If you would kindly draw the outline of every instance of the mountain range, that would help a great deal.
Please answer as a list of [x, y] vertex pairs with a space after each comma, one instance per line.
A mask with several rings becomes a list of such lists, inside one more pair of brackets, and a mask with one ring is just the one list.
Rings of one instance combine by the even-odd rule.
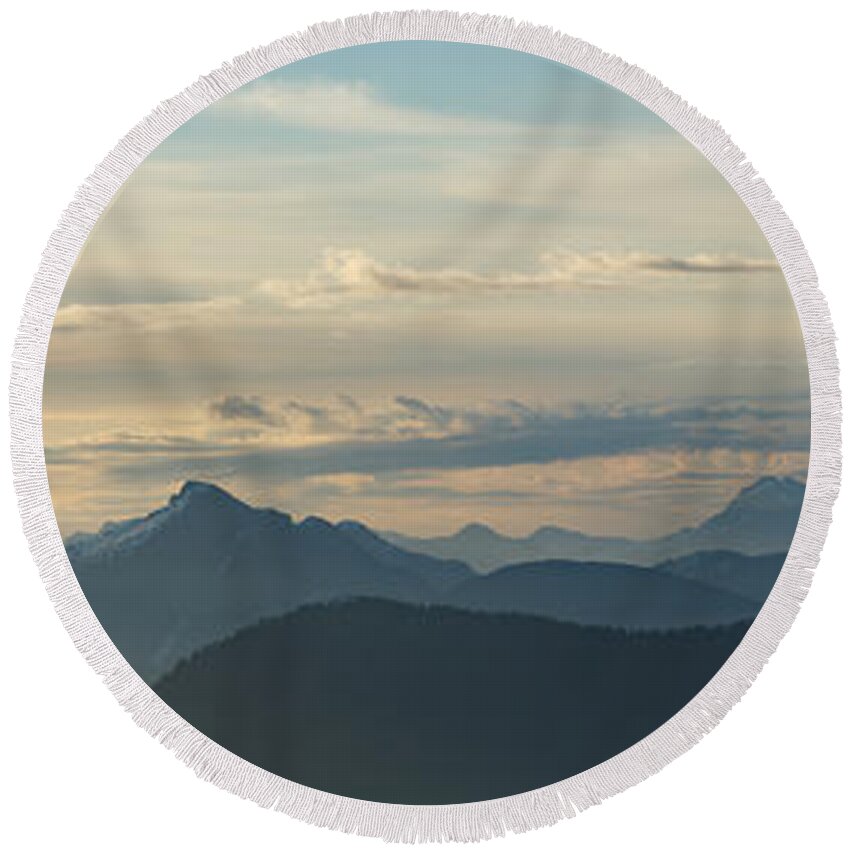
[[754, 556], [788, 552], [795, 532], [805, 493], [805, 485], [789, 477], [764, 477], [742, 490], [724, 509], [696, 527], [683, 529], [665, 537], [649, 540], [635, 540], [622, 537], [598, 537], [555, 526], [542, 526], [526, 537], [507, 537], [480, 523], [469, 524], [453, 535], [421, 538], [391, 532], [379, 532], [387, 540], [408, 551], [460, 560], [480, 572], [488, 572], [509, 564], [556, 559], [582, 561], [589, 560], [650, 566], [700, 551], [727, 550]]
[[364, 526], [348, 523], [337, 526], [313, 516], [296, 523], [290, 515], [271, 509], [254, 509], [215, 485], [188, 481], [166, 506], [142, 518], [105, 525], [97, 535], [74, 535], [64, 545], [83, 591], [110, 638], [142, 677], [149, 680], [163, 674], [187, 654], [265, 617], [278, 616], [307, 603], [357, 596], [390, 598], [410, 602], [424, 602], [472, 573], [466, 565], [402, 551], [372, 535]]
[[[161, 508], [141, 518], [104, 525], [98, 533], [73, 535], [64, 545], [83, 591], [110, 638], [137, 671], [152, 683], [195, 653], [267, 618], [281, 617], [307, 605], [354, 598], [382, 599], [414, 605], [443, 605], [470, 611], [526, 614], [584, 625], [647, 630], [727, 625], [753, 619], [785, 561], [782, 548], [762, 557], [731, 551], [688, 551], [651, 569], [597, 557], [578, 561], [567, 554], [505, 565], [482, 576], [458, 558], [413, 551], [355, 521], [332, 523], [314, 516], [299, 521], [275, 509], [250, 507], [213, 484], [189, 481]], [[746, 490], [723, 512], [709, 521], [709, 532], [688, 530], [694, 543], [716, 539], [717, 527], [744, 529], [750, 520], [765, 540], [769, 517], [781, 518], [784, 527], [793, 508], [792, 489], [785, 479], [771, 479]]]

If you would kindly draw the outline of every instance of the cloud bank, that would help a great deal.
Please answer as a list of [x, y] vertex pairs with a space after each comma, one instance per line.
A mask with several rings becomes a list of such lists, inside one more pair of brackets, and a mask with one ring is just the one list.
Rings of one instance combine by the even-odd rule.
[[[367, 405], [344, 394], [324, 401], [279, 400], [230, 394], [211, 400], [200, 414], [207, 425], [194, 434], [117, 431], [49, 447], [46, 454], [55, 492], [72, 487], [74, 498], [64, 520], [66, 532], [94, 526], [110, 515], [102, 500], [114, 493], [129, 515], [154, 507], [185, 478], [216, 480], [252, 499], [300, 514], [314, 513], [334, 518], [357, 517], [378, 526], [425, 533], [448, 532], [473, 519], [516, 533], [527, 533], [548, 522], [598, 532], [663, 534], [703, 518], [705, 506], [722, 507], [738, 488], [765, 474], [805, 476], [809, 450], [808, 407], [804, 400], [707, 401], [689, 405], [540, 407], [512, 398], [486, 404], [450, 405], [402, 394], [379, 405]], [[245, 430], [220, 429], [220, 425], [249, 425]]]
[[328, 307], [345, 301], [374, 300], [390, 295], [427, 296], [445, 298], [503, 294], [512, 298], [541, 293], [567, 293], [588, 288], [601, 291], [624, 287], [663, 287], [674, 283], [695, 286], [707, 280], [780, 272], [778, 263], [773, 259], [701, 254], [681, 258], [642, 252], [616, 253], [557, 250], [541, 254], [537, 267], [528, 271], [486, 274], [449, 267], [430, 269], [379, 261], [359, 249], [327, 249], [314, 269], [301, 281], [267, 279], [261, 282], [252, 294], [261, 298], [267, 297], [289, 308]]

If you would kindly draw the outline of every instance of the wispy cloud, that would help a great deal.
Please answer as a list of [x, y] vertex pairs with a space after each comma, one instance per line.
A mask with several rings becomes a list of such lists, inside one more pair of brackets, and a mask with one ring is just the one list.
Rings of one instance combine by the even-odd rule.
[[[67, 455], [107, 455], [120, 466], [121, 455], [162, 455], [165, 470], [180, 455], [182, 468], [187, 474], [197, 468], [238, 470], [263, 478], [291, 479], [317, 475], [372, 474], [421, 469], [464, 469], [546, 463], [588, 457], [614, 457], [652, 449], [702, 451], [720, 448], [737, 450], [808, 451], [806, 419], [793, 415], [769, 417], [748, 405], [676, 408], [617, 408], [564, 411], [534, 408], [511, 400], [466, 409], [437, 406], [413, 397], [400, 397], [388, 408], [356, 414], [344, 411], [342, 403], [324, 406], [287, 402], [282, 408], [304, 416], [300, 433], [282, 435], [276, 442], [215, 441], [174, 437], [145, 439], [142, 435], [111, 435], [62, 447], [49, 455], [49, 460]], [[149, 474], [155, 465], [149, 456], [144, 468], [125, 467], [127, 474]]]
[[212, 416], [221, 420], [230, 421], [246, 420], [252, 422], [258, 422], [268, 424], [276, 424], [277, 421], [271, 412], [266, 409], [262, 399], [256, 396], [248, 397], [240, 395], [227, 395], [222, 398], [211, 402], [209, 406], [209, 411]]
[[404, 136], [483, 136], [516, 134], [528, 131], [528, 126], [518, 123], [443, 113], [412, 108], [382, 99], [371, 84], [362, 80], [334, 81], [317, 78], [309, 81], [262, 80], [220, 105], [218, 113], [265, 118], [285, 126], [335, 133]]
[[779, 271], [779, 266], [775, 259], [752, 258], [723, 255], [701, 254], [680, 258], [641, 252], [614, 254], [607, 252], [582, 253], [573, 251], [557, 251], [543, 256], [543, 264], [549, 266], [558, 279], [603, 281], [625, 275], [650, 275], [655, 274], [672, 275], [711, 274], [721, 275], [736, 274], [748, 274]]
[[171, 301], [133, 301], [102, 303], [74, 303], [60, 307], [55, 316], [53, 330], [62, 333], [86, 330], [96, 330], [108, 332], [140, 332], [144, 333], [171, 332], [183, 328], [190, 329], [208, 325], [211, 320], [216, 320], [228, 326], [228, 316], [233, 317], [233, 310], [241, 305], [241, 301], [233, 296], [195, 300], [176, 298]]
[[216, 442], [184, 435], [126, 431], [119, 430], [76, 441], [45, 447], [45, 456], [48, 466], [56, 464], [72, 464], [83, 463], [98, 455], [121, 456], [158, 456], [171, 457], [215, 453], [222, 450], [223, 445]]
[[[189, 477], [216, 480], [289, 510], [368, 519], [379, 526], [415, 530], [452, 529], [472, 519], [490, 521], [503, 528], [527, 531], [546, 521], [589, 527], [616, 518], [616, 528], [631, 528], [628, 505], [641, 504], [636, 531], [647, 522], [645, 504], [663, 503], [662, 522], [686, 524], [708, 497], [721, 505], [733, 490], [761, 474], [805, 474], [808, 451], [807, 405], [781, 401], [707, 401], [691, 405], [540, 407], [515, 399], [466, 406], [439, 404], [414, 395], [400, 395], [380, 405], [367, 405], [345, 395], [322, 401], [274, 400], [226, 395], [205, 405], [197, 422], [208, 426], [193, 434], [115, 431], [47, 447], [46, 456], [59, 506], [68, 487], [67, 523], [92, 526], [114, 516], [100, 507], [83, 508], [79, 470], [85, 470], [91, 493], [148, 493], [153, 507], [180, 481]], [[680, 504], [673, 496], [686, 490], [690, 497]], [[251, 426], [247, 430], [222, 428], [218, 424]]]
[[428, 268], [378, 260], [359, 249], [327, 249], [307, 272], [298, 278], [262, 280], [229, 296], [201, 298], [198, 288], [177, 286], [169, 298], [166, 287], [128, 289], [121, 298], [111, 288], [87, 290], [85, 302], [76, 301], [59, 308], [54, 325], [59, 332], [110, 327], [150, 330], [197, 326], [216, 319], [233, 329], [252, 309], [273, 307], [299, 311], [320, 310], [387, 299], [461, 299], [500, 296], [512, 299], [548, 293], [562, 294], [590, 290], [602, 295], [627, 288], [662, 291], [672, 285], [697, 287], [748, 276], [780, 272], [775, 259], [706, 254], [679, 257], [643, 252], [614, 253], [555, 250], [542, 253], [534, 267], [523, 271], [484, 273], [452, 267]]
[[714, 278], [779, 272], [775, 259], [768, 259], [706, 254], [678, 257], [639, 252], [620, 253], [555, 250], [541, 255], [536, 268], [525, 271], [484, 274], [469, 270], [447, 267], [432, 269], [382, 262], [357, 249], [327, 249], [314, 269], [303, 280], [265, 280], [252, 292], [252, 297], [269, 298], [292, 308], [327, 307], [345, 300], [372, 300], [392, 295], [425, 295], [441, 297], [502, 294], [514, 297], [536, 292], [566, 292], [586, 288], [608, 289], [625, 286], [662, 286], [675, 280], [686, 279], [692, 284]]

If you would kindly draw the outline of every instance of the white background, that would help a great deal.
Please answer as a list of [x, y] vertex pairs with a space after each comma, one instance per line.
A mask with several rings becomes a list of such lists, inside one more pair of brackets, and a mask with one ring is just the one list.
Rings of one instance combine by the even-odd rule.
[[[3, 684], [0, 836], [8, 847], [164, 848], [307, 845], [319, 848], [379, 846], [376, 841], [321, 831], [241, 801], [201, 781], [126, 716], [75, 650], [50, 606], [20, 532], [6, 450], [0, 452], [0, 519], [5, 560], [0, 576], [0, 680]], [[0, 349], [7, 362], [21, 306], [41, 250], [75, 189], [119, 138], [156, 104], [228, 58], [318, 21], [394, 7], [374, 0], [296, 4], [254, 1], [89, 2], [18, 3], [4, 12], [3, 43], [2, 267]], [[819, 0], [800, 4], [589, 0], [581, 3], [488, 0], [475, 10], [513, 16], [569, 32], [644, 67], [725, 127], [765, 176], [804, 238], [832, 308], [844, 362], [850, 361], [850, 295], [848, 291], [846, 26], [834, 17], [841, 5]], [[845, 492], [811, 594], [791, 632], [745, 699], [702, 744], [649, 780], [573, 820], [539, 832], [506, 839], [512, 848], [647, 848], [848, 847], [847, 800], [850, 751], [847, 718], [847, 609], [850, 602], [850, 499]], [[3, 446], [9, 442], [6, 415], [0, 418]]]

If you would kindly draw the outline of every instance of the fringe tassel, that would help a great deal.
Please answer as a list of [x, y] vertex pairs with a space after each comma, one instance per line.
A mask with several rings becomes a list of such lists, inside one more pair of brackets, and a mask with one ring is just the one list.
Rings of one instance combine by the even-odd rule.
[[[579, 40], [552, 30], [502, 17], [439, 11], [407, 11], [364, 15], [317, 25], [236, 58], [160, 105], [124, 137], [78, 191], [48, 243], [26, 302], [14, 350], [10, 393], [13, 470], [24, 530], [53, 604], [77, 647], [134, 719], [204, 779], [239, 796], [316, 825], [397, 842], [474, 841], [542, 827], [572, 816], [647, 778], [699, 741], [741, 698], [789, 628], [809, 588], [826, 535], [841, 476], [839, 375], [833, 327], [810, 260], [797, 232], [763, 180], [721, 128], [640, 69]], [[655, 112], [702, 152], [742, 198], [769, 241], [789, 285], [800, 317], [809, 365], [812, 411], [810, 470], [803, 509], [789, 556], [772, 593], [743, 642], [703, 690], [677, 715], [645, 739], [605, 763], [556, 784], [516, 796], [470, 804], [439, 806], [390, 805], [341, 797], [302, 786], [258, 768], [217, 745], [180, 718], [147, 687], [114, 647], [87, 603], [66, 556], [53, 511], [42, 442], [42, 381], [52, 323], [64, 285], [87, 235], [119, 187], [162, 140], [205, 107], [257, 77], [302, 58], [345, 47], [383, 41], [431, 39], [492, 45], [536, 54], [586, 72], [624, 92]]]

